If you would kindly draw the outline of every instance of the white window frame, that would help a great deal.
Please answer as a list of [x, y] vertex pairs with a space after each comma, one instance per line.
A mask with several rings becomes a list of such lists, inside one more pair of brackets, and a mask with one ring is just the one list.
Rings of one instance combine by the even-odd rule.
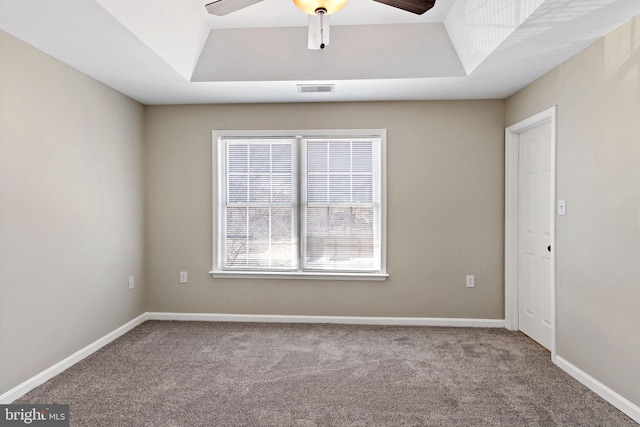
[[[213, 268], [210, 274], [215, 278], [245, 278], [256, 279], [260, 278], [279, 279], [347, 280], [384, 281], [388, 276], [386, 269], [386, 226], [387, 210], [386, 195], [387, 191], [386, 172], [386, 129], [345, 129], [341, 130], [284, 130], [280, 131], [266, 130], [254, 130], [248, 131], [238, 130], [212, 131], [212, 150], [213, 214]], [[222, 140], [229, 137], [236, 138], [260, 138], [269, 139], [273, 138], [296, 139], [297, 164], [301, 165], [302, 148], [300, 148], [303, 139], [331, 138], [364, 138], [368, 137], [379, 138], [380, 142], [381, 181], [380, 186], [381, 193], [380, 222], [381, 232], [380, 265], [380, 272], [337, 272], [301, 271], [301, 262], [297, 271], [262, 271], [222, 270], [222, 242], [218, 235], [223, 228], [223, 219], [221, 215], [221, 198], [223, 194], [222, 183], [219, 178], [219, 165], [226, 157]], [[298, 173], [298, 191], [300, 191], [301, 183], [300, 173]], [[298, 206], [298, 222], [300, 222], [300, 211]]]

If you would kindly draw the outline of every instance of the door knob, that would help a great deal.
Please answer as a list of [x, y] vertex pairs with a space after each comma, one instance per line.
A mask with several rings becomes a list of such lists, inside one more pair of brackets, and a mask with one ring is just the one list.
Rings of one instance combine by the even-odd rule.
[[550, 253], [551, 251], [551, 245], [549, 245], [547, 249]]

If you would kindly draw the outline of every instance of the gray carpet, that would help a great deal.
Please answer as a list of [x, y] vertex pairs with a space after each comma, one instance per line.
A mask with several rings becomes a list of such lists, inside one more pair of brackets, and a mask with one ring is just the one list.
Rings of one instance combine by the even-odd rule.
[[70, 403], [72, 426], [301, 426], [637, 426], [633, 421], [552, 364], [549, 353], [522, 334], [498, 329], [355, 326], [350, 325], [264, 324], [148, 321], [26, 395], [14, 403]]

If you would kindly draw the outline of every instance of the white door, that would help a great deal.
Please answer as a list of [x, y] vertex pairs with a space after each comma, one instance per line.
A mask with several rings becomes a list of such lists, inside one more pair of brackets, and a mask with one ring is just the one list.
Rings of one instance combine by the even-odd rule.
[[554, 214], [552, 198], [552, 183], [551, 122], [547, 121], [519, 133], [518, 144], [519, 169], [518, 192], [518, 268], [519, 329], [524, 333], [545, 347], [551, 350], [552, 332], [552, 249], [551, 245], [553, 240], [552, 219]]

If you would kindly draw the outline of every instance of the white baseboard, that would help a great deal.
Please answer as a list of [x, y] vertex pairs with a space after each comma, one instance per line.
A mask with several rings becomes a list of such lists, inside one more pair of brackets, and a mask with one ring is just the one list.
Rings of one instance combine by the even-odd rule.
[[369, 317], [347, 316], [316, 316], [294, 315], [270, 315], [236, 314], [198, 313], [181, 313], [147, 312], [147, 320], [198, 321], [241, 322], [284, 323], [311, 323], [334, 324], [381, 325], [412, 326], [436, 326], [469, 327], [504, 328], [506, 322], [502, 319], [476, 319], [442, 318], [400, 317]]
[[636, 405], [600, 382], [561, 357], [556, 355], [554, 363], [574, 378], [611, 404], [638, 423], [640, 423], [640, 407]]
[[70, 367], [131, 330], [142, 323], [147, 320], [147, 314], [144, 313], [92, 343], [74, 353], [68, 357], [8, 391], [0, 396], [0, 404], [8, 404], [21, 397], [27, 393]]

